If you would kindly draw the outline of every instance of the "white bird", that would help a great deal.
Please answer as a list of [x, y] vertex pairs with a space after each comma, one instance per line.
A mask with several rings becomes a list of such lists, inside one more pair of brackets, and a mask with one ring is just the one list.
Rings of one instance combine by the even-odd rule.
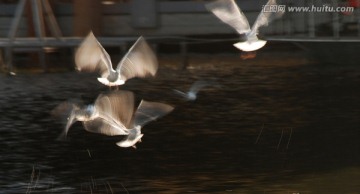
[[52, 112], [54, 116], [61, 116], [66, 123], [66, 125], [62, 133], [58, 139], [62, 140], [66, 138], [68, 132], [72, 124], [78, 121], [82, 121], [85, 129], [90, 132], [103, 134], [109, 136], [124, 135], [128, 135], [129, 133], [128, 127], [131, 121], [134, 109], [134, 97], [132, 92], [124, 91], [117, 91], [107, 94], [100, 94], [97, 98], [94, 104], [83, 106], [79, 103], [69, 102], [65, 102], [56, 107]]
[[229, 25], [233, 28], [240, 34], [245, 34], [246, 41], [235, 43], [234, 46], [239, 49], [245, 51], [253, 51], [257, 50], [261, 48], [265, 45], [267, 41], [261, 40], [257, 37], [259, 28], [263, 26], [267, 26], [271, 21], [282, 16], [285, 12], [284, 10], [278, 9], [274, 12], [271, 10], [266, 10], [266, 8], [271, 8], [271, 6], [277, 6], [276, 0], [269, 0], [262, 10], [251, 28], [245, 15], [236, 4], [234, 0], [216, 0], [216, 1], [206, 4], [206, 8], [219, 18], [223, 22]]
[[103, 134], [108, 136], [127, 135], [124, 139], [116, 144], [121, 147], [132, 147], [136, 148], [135, 144], [140, 141], [143, 136], [141, 132], [141, 128], [148, 123], [169, 113], [174, 109], [172, 106], [166, 104], [155, 102], [150, 102], [143, 100], [140, 103], [135, 113], [134, 112], [134, 96], [132, 92], [126, 91], [115, 91], [107, 94], [100, 94], [94, 104], [81, 107], [80, 103], [72, 102], [65, 102], [61, 104], [52, 111], [53, 115], [58, 116], [62, 116], [66, 122], [66, 125], [62, 133], [58, 139], [62, 140], [66, 138], [68, 132], [72, 124], [78, 121], [82, 121], [85, 129], [90, 132]]
[[173, 91], [177, 94], [181, 96], [187, 101], [192, 101], [196, 100], [197, 96], [197, 93], [203, 88], [209, 86], [219, 86], [218, 84], [213, 81], [197, 80], [199, 81], [194, 82], [191, 86], [189, 90], [190, 91], [185, 92], [174, 89]]
[[129, 135], [128, 135], [121, 141], [117, 143], [118, 146], [123, 147], [132, 147], [136, 148], [136, 144], [137, 142], [141, 142], [141, 137], [142, 139], [143, 135], [141, 132], [142, 127], [148, 123], [157, 119], [164, 116], [169, 113], [175, 108], [171, 106], [166, 104], [155, 102], [150, 102], [143, 100], [142, 100], [139, 105], [133, 117], [132, 127], [129, 131]]
[[138, 39], [125, 55], [119, 63], [115, 69], [113, 69], [112, 63], [109, 55], [99, 42], [97, 40], [91, 31], [87, 37], [86, 37], [77, 50], [75, 56], [75, 62], [77, 70], [81, 71], [94, 72], [96, 71], [102, 76], [98, 78], [98, 81], [108, 86], [114, 86], [123, 85], [126, 80], [136, 77], [140, 77], [153, 76], [156, 74], [158, 67], [158, 62], [156, 56], [150, 47], [142, 36], [138, 38]]

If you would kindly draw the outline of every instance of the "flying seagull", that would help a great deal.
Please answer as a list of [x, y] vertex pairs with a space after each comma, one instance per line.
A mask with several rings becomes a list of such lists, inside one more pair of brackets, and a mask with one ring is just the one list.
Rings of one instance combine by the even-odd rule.
[[140, 103], [135, 113], [134, 112], [134, 96], [132, 92], [126, 91], [115, 91], [107, 94], [100, 94], [94, 104], [83, 106], [80, 103], [71, 101], [69, 102], [65, 102], [57, 106], [52, 112], [56, 117], [62, 117], [65, 122], [65, 127], [58, 139], [62, 140], [66, 139], [67, 134], [72, 124], [77, 121], [81, 121], [85, 129], [90, 132], [103, 134], [109, 136], [127, 135], [124, 139], [116, 144], [121, 147], [132, 147], [136, 148], [135, 144], [140, 141], [143, 136], [141, 132], [141, 128], [148, 123], [161, 117], [171, 112], [174, 108], [171, 106], [166, 104], [155, 102], [150, 102], [143, 100]]
[[206, 4], [206, 8], [210, 11], [216, 16], [223, 22], [229, 25], [233, 28], [240, 34], [245, 34], [246, 41], [235, 43], [234, 46], [239, 49], [245, 51], [253, 51], [257, 50], [261, 48], [265, 45], [267, 41], [261, 40], [257, 37], [259, 28], [263, 26], [267, 26], [270, 22], [277, 18], [281, 17], [285, 12], [285, 10], [277, 9], [275, 13], [274, 11], [265, 9], [277, 6], [276, 0], [269, 0], [260, 13], [257, 18], [255, 22], [251, 28], [245, 15], [236, 4], [234, 0], [216, 0], [216, 1]]
[[81, 44], [77, 50], [75, 56], [76, 69], [79, 71], [95, 72], [99, 73], [101, 77], [98, 78], [98, 81], [108, 86], [114, 86], [123, 85], [126, 80], [136, 77], [140, 77], [155, 76], [158, 68], [158, 63], [157, 58], [153, 51], [142, 36], [138, 38], [134, 44], [125, 55], [119, 63], [115, 69], [113, 69], [112, 63], [109, 55], [106, 51], [98, 41], [91, 31]]
[[187, 101], [192, 101], [196, 100], [198, 92], [205, 87], [210, 86], [215, 86], [219, 87], [219, 84], [214, 81], [198, 80], [193, 83], [187, 92], [185, 92], [178, 90], [174, 89], [173, 91], [177, 94], [182, 97]]
[[125, 135], [129, 134], [127, 127], [130, 124], [133, 113], [134, 105], [134, 97], [132, 92], [124, 91], [117, 91], [106, 94], [100, 94], [97, 98], [94, 104], [87, 105], [83, 106], [81, 103], [70, 101], [62, 103], [55, 108], [52, 112], [52, 114], [58, 117], [61, 117], [65, 123], [65, 127], [58, 139], [62, 140], [66, 139], [67, 134], [72, 124], [78, 121], [83, 122], [84, 129], [90, 132], [103, 134], [108, 136]]

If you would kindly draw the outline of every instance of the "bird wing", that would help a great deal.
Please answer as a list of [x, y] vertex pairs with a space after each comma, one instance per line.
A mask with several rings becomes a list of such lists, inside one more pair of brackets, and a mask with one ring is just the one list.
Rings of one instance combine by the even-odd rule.
[[77, 100], [70, 100], [60, 104], [55, 108], [51, 111], [51, 115], [59, 119], [64, 125], [65, 126], [63, 131], [59, 137], [58, 138], [59, 140], [63, 140], [66, 139], [66, 138], [68, 131], [72, 124], [76, 122], [77, 121], [74, 114], [74, 111], [80, 109], [79, 104], [81, 103]]
[[195, 82], [194, 82], [190, 88], [189, 91], [189, 93], [194, 93], [194, 94], [198, 93], [199, 90], [207, 86], [210, 86], [211, 84], [211, 82], [203, 80], [199, 80]]
[[153, 76], [156, 74], [158, 67], [158, 63], [156, 55], [141, 35], [134, 44], [129, 50], [119, 63], [117, 67], [117, 72], [119, 72], [121, 76], [119, 77], [124, 81], [134, 77], [145, 77], [149, 75]]
[[57, 139], [60, 140], [65, 140], [67, 136], [67, 134], [69, 130], [73, 123], [75, 123], [77, 120], [74, 114], [73, 115], [73, 111], [68, 118], [67, 121], [66, 125], [63, 131], [58, 137]]
[[90, 32], [80, 45], [76, 52], [75, 57], [75, 59], [76, 69], [80, 71], [93, 72], [97, 71], [98, 72], [99, 72], [102, 77], [107, 77], [112, 69], [112, 65], [111, 60], [109, 55], [98, 41], [92, 32]]
[[176, 89], [173, 89], [174, 93], [175, 93], [180, 96], [184, 98], [187, 98], [187, 94], [186, 93]]
[[88, 131], [94, 133], [98, 133], [103, 134], [109, 136], [124, 135], [128, 135], [128, 130], [122, 123], [118, 123], [112, 122], [102, 118], [98, 117], [98, 118], [88, 121], [84, 121], [83, 124], [84, 128]]
[[114, 123], [116, 124], [121, 123], [124, 127], [129, 128], [134, 112], [134, 96], [132, 92], [126, 91], [116, 91], [106, 94], [100, 94], [95, 103], [96, 110], [98, 111], [100, 117], [105, 120], [109, 123]]
[[276, 0], [269, 0], [265, 6], [263, 8], [257, 18], [253, 25], [251, 30], [256, 33], [258, 33], [258, 29], [263, 26], [266, 26], [271, 22], [276, 19], [281, 17], [285, 12], [285, 10], [283, 10], [277, 9], [276, 11], [270, 10], [266, 10], [266, 8], [271, 8], [271, 6], [277, 6]]
[[56, 118], [61, 120], [63, 122], [64, 120], [66, 124], [67, 121], [68, 116], [69, 117], [72, 110], [76, 109], [80, 109], [80, 108], [82, 105], [83, 104], [81, 100], [77, 99], [68, 99], [70, 100], [61, 103], [54, 108], [50, 113], [52, 116]]
[[138, 125], [143, 126], [147, 124], [149, 122], [155, 120], [160, 117], [164, 116], [169, 113], [175, 108], [171, 106], [166, 104], [155, 102], [150, 102], [143, 100], [142, 100], [139, 105], [135, 113], [134, 118], [133, 125], [136, 126]]
[[240, 34], [242, 34], [250, 32], [250, 26], [246, 17], [244, 14], [236, 4], [234, 0], [218, 0], [213, 2], [212, 2], [205, 5], [207, 9], [213, 13], [216, 16], [223, 22], [229, 25], [233, 28]]

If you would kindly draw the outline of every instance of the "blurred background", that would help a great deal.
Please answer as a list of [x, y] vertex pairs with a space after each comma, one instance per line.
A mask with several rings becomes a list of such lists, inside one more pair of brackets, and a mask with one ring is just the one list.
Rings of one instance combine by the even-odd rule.
[[[286, 12], [284, 16], [260, 30], [260, 36], [269, 42], [262, 49], [247, 54], [232, 46], [242, 38], [230, 27], [219, 20], [205, 9], [206, 0], [26, 0], [0, 0], [0, 59], [2, 72], [0, 76], [0, 193], [156, 193], [160, 194], [179, 193], [250, 193], [293, 194], [338, 193], [355, 194], [360, 192], [360, 132], [360, 87], [360, 17], [359, 0], [278, 0], [278, 4], [289, 6], [313, 6], [354, 7], [354, 12]], [[96, 75], [74, 71], [74, 54], [78, 46], [91, 29], [109, 54], [115, 66], [139, 36], [143, 35], [159, 57], [159, 70], [154, 78], [128, 80], [120, 89], [134, 91], [137, 103], [142, 99], [170, 104], [176, 108], [172, 113], [144, 127], [142, 143], [137, 144], [137, 149], [123, 149], [114, 145], [123, 137], [109, 137], [86, 132], [79, 121], [72, 126], [68, 135], [68, 141], [55, 141], [64, 127], [63, 123], [52, 116], [51, 111], [59, 104], [70, 99], [80, 99], [86, 104], [92, 103], [101, 92], [109, 92], [109, 88], [99, 83]], [[210, 86], [199, 92], [195, 102], [186, 102], [174, 94], [173, 89], [185, 91], [197, 80], [212, 80], [222, 87]], [[266, 1], [236, 0], [252, 25]]]
[[[59, 50], [66, 50], [64, 56], [69, 56], [87, 33], [92, 30], [105, 47], [125, 51], [138, 36], [143, 35], [151, 41], [159, 53], [171, 52], [176, 53], [201, 52], [239, 52], [231, 47], [239, 37], [231, 27], [223, 23], [207, 10], [203, 5], [210, 1], [200, 0], [132, 0], [122, 1], [110, 0], [106, 1], [97, 0], [89, 1], [83, 0], [17, 1], [5, 0], [0, 2], [0, 45], [2, 49], [2, 63], [4, 68], [13, 69], [13, 54], [31, 51], [53, 53]], [[323, 11], [311, 12], [288, 12], [281, 18], [275, 21], [270, 25], [260, 30], [260, 36], [270, 41], [268, 49], [275, 47], [281, 49], [296, 49], [300, 52], [307, 52], [307, 56], [314, 57], [320, 60], [333, 63], [342, 63], [345, 59], [349, 63], [353, 63], [358, 59], [355, 53], [359, 48], [360, 20], [359, 2], [355, 0], [306, 0], [302, 1], [284, 0], [278, 0], [279, 5], [303, 7], [335, 7], [353, 8], [352, 11], [343, 10], [338, 12], [327, 12]], [[251, 25], [255, 20], [266, 1], [241, 0], [236, 2], [245, 13]], [[40, 55], [41, 66], [45, 66], [46, 54]], [[26, 39], [26, 37], [36, 37], [39, 39]], [[61, 41], [50, 41], [54, 38]], [[71, 62], [71, 57], [66, 61]], [[120, 51], [115, 51], [116, 55]], [[343, 49], [335, 49], [339, 47]]]

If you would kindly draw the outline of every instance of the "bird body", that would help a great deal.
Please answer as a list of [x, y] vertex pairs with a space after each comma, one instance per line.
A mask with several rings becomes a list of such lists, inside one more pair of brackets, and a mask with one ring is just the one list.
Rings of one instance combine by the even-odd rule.
[[115, 81], [111, 81], [112, 79], [107, 78], [103, 78], [99, 77], [101, 78], [97, 78], [99, 82], [105, 85], [110, 86], [115, 86], [122, 85], [126, 82], [120, 79], [116, 79]]
[[142, 77], [153, 76], [156, 74], [158, 67], [158, 62], [156, 57], [154, 53], [143, 37], [139, 37], [134, 44], [125, 55], [114, 70], [110, 56], [102, 46], [97, 40], [91, 31], [87, 37], [86, 37], [77, 50], [75, 56], [75, 61], [76, 67], [78, 71], [97, 72], [102, 76], [98, 78], [98, 81], [105, 85], [110, 86], [115, 86], [122, 85], [129, 79], [136, 77]]
[[268, 41], [258, 39], [257, 41], [249, 41], [239, 42], [234, 44], [235, 47], [241, 50], [246, 51], [248, 52], [257, 50], [263, 47], [267, 42]]
[[115, 144], [118, 145], [120, 147], [131, 147], [136, 148], [136, 143], [141, 141], [141, 137], [142, 138], [144, 134], [141, 133], [141, 127], [142, 126], [138, 125], [133, 128], [134, 129], [129, 130], [129, 134], [121, 141]]
[[129, 134], [121, 141], [117, 143], [118, 146], [123, 147], [132, 147], [136, 148], [135, 144], [140, 141], [144, 134], [142, 134], [141, 130], [143, 126], [144, 126], [148, 123], [157, 119], [164, 116], [169, 113], [175, 108], [171, 106], [166, 104], [155, 102], [150, 102], [143, 100], [142, 100], [139, 105], [133, 117], [133, 122], [132, 127], [133, 128], [129, 129]]
[[79, 109], [75, 110], [70, 114], [73, 114], [75, 119], [78, 121], [85, 121], [92, 120], [97, 117], [99, 116], [99, 115], [94, 105], [88, 105], [83, 108], [85, 109]]
[[[257, 37], [259, 28], [263, 26], [267, 26], [271, 21], [282, 16], [285, 12], [279, 9], [278, 12], [265, 12], [263, 9], [258, 16], [255, 22], [251, 28], [246, 17], [239, 7], [236, 4], [234, 0], [216, 0], [216, 1], [206, 4], [206, 8], [219, 18], [223, 22], [229, 25], [233, 28], [240, 34], [245, 35], [245, 40], [234, 44], [235, 47], [241, 50], [246, 51], [253, 51], [257, 50], [261, 48], [266, 44], [266, 40], [261, 40]], [[277, 5], [275, 0], [269, 0], [265, 6], [272, 6]]]

